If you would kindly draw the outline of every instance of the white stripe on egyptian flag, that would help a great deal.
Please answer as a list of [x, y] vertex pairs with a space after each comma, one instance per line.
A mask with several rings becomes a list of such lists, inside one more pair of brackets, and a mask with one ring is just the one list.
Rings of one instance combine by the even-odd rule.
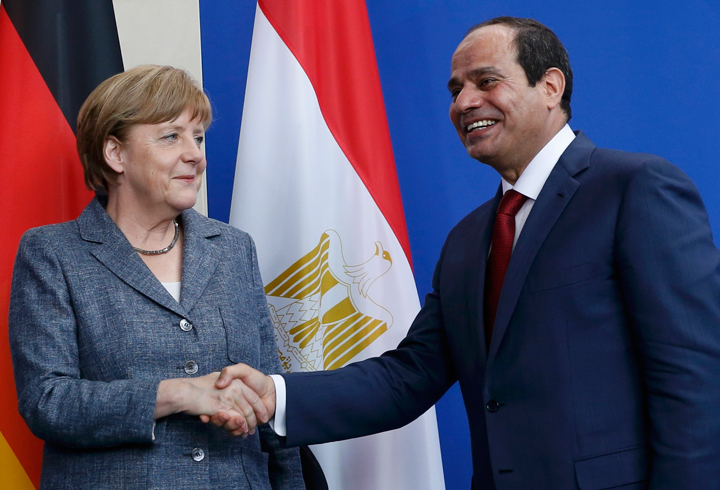
[[[347, 362], [375, 356], [399, 344], [420, 307], [412, 273], [409, 247], [367, 12], [363, 0], [259, 0], [256, 15], [238, 153], [230, 223], [249, 232], [256, 241], [261, 271], [266, 285], [277, 283], [276, 279], [297, 266], [299, 259], [309, 257], [321, 239], [346, 265], [361, 264], [383, 251], [392, 261], [384, 274], [364, 289], [373, 309], [387, 320], [388, 328], [375, 340], [364, 343]], [[444, 484], [434, 408], [413, 423], [399, 430], [363, 438], [311, 447], [323, 467], [330, 489], [361, 490], [382, 488], [407, 489], [443, 489]], [[268, 294], [281, 352], [287, 347], [288, 332], [280, 332], [278, 310], [292, 302], [311, 316], [313, 307], [322, 311], [322, 302], [333, 299], [329, 293], [312, 306], [313, 298], [278, 298]], [[291, 354], [284, 356], [286, 369], [301, 370], [301, 363]], [[314, 344], [304, 348], [314, 352], [326, 348], [317, 333]]]

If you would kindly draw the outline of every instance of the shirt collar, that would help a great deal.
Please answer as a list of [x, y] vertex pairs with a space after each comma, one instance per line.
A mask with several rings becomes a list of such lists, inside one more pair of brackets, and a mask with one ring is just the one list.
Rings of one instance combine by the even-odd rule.
[[514, 186], [502, 178], [502, 185], [503, 193], [510, 189], [514, 189], [518, 192], [528, 197], [529, 199], [536, 200], [548, 177], [561, 156], [574, 139], [575, 135], [567, 123], [563, 128], [553, 137], [531, 161], [517, 180]]

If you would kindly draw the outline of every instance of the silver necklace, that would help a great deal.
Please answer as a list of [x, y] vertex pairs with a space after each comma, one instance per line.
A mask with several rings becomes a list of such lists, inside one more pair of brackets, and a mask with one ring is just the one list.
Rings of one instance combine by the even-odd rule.
[[164, 254], [170, 251], [175, 245], [178, 239], [179, 235], [179, 225], [177, 219], [173, 220], [175, 228], [175, 232], [174, 237], [171, 243], [166, 247], [162, 249], [156, 250], [145, 250], [135, 247], [133, 247], [135, 251], [145, 255], [157, 255]]

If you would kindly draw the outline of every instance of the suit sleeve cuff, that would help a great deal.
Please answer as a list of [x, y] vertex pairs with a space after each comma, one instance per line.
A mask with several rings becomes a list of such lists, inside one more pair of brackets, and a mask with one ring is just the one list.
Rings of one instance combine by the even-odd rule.
[[268, 423], [278, 436], [284, 437], [287, 435], [286, 426], [286, 388], [284, 378], [280, 375], [270, 375], [274, 383], [276, 396], [275, 415]]

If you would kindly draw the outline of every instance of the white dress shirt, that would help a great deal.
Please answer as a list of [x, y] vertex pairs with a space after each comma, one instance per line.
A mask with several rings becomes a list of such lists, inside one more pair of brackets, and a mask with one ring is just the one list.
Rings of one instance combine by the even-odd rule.
[[570, 144], [575, 139], [575, 135], [567, 123], [545, 146], [531, 161], [517, 180], [514, 186], [502, 179], [502, 188], [503, 194], [512, 188], [528, 198], [515, 216], [516, 226], [513, 249], [515, 245], [533, 206], [551, 172], [561, 156]]
[[[514, 189], [528, 198], [515, 216], [516, 228], [513, 246], [514, 247], [534, 204], [551, 172], [563, 153], [576, 137], [567, 123], [542, 149], [531, 161], [517, 180], [514, 186], [502, 179], [502, 186], [503, 194], [510, 189]], [[270, 425], [279, 436], [286, 436], [286, 390], [284, 378], [279, 375], [270, 375], [275, 384], [276, 398], [276, 409], [274, 419], [270, 421]]]

